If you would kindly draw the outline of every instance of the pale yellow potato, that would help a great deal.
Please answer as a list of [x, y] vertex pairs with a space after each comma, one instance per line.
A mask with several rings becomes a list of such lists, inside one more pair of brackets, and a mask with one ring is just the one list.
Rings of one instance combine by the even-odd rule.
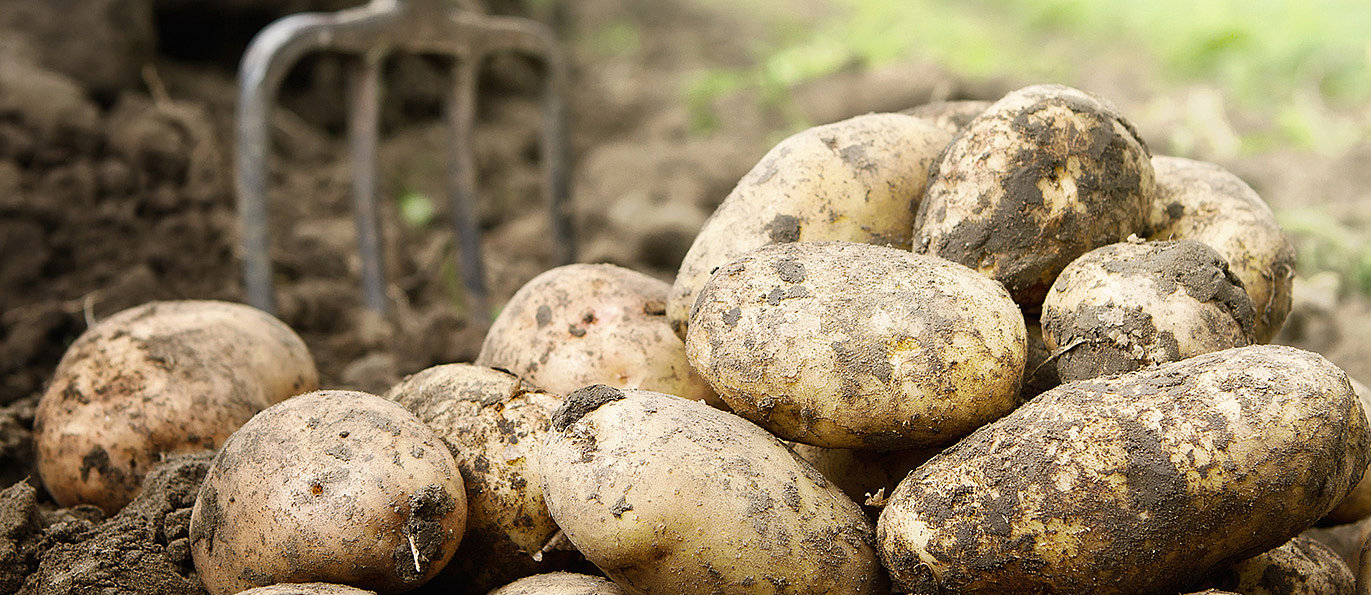
[[[1371, 474], [1364, 474], [1362, 479], [1344, 499], [1320, 521], [1320, 525], [1338, 525], [1354, 523], [1371, 515]], [[1350, 379], [1350, 383], [1358, 398], [1358, 403], [1364, 413], [1371, 412], [1371, 389], [1355, 379]], [[1345, 456], [1357, 458], [1364, 457], [1371, 460], [1371, 456], [1348, 452]]]
[[1309, 537], [1298, 536], [1276, 548], [1213, 573], [1204, 586], [1250, 595], [1356, 595], [1356, 581], [1353, 571], [1333, 550]]
[[375, 595], [375, 592], [348, 586], [329, 583], [283, 583], [269, 586], [257, 587], [242, 591], [237, 595]]
[[674, 335], [665, 318], [665, 301], [669, 286], [664, 282], [635, 271], [610, 264], [574, 264], [548, 270], [526, 283], [507, 303], [490, 327], [475, 364], [508, 370], [540, 389], [563, 395], [589, 384], [599, 384], [656, 391], [723, 406], [707, 382], [689, 366], [681, 338]]
[[557, 572], [526, 577], [493, 591], [488, 595], [628, 595], [628, 592], [612, 582], [602, 577], [565, 572]]
[[679, 337], [685, 339], [690, 310], [699, 291], [715, 269], [762, 246], [779, 243], [819, 241], [847, 241], [909, 248], [913, 222], [926, 187], [928, 174], [939, 154], [952, 138], [951, 133], [923, 119], [899, 114], [868, 114], [831, 124], [811, 128], [789, 137], [773, 148], [743, 177], [701, 229], [682, 262], [668, 299], [668, 319]]
[[993, 101], [983, 100], [952, 100], [928, 103], [901, 111], [900, 113], [924, 119], [954, 134], [961, 132], [968, 124], [992, 105]]
[[1151, 216], [1151, 239], [1193, 239], [1211, 246], [1228, 262], [1230, 270], [1242, 281], [1256, 309], [1255, 332], [1258, 343], [1267, 343], [1279, 332], [1289, 311], [1296, 258], [1294, 247], [1282, 231], [1269, 207], [1245, 182], [1219, 165], [1171, 156], [1157, 156], [1151, 160], [1156, 174], [1156, 195]]
[[1195, 583], [1211, 570], [1266, 551], [1294, 537], [1333, 507], [1360, 479], [1366, 460], [1352, 460], [1343, 453], [1366, 453], [1368, 425], [1344, 373], [1321, 356], [1293, 348], [1263, 345], [1225, 350], [1118, 376], [1065, 384], [1040, 395], [922, 465], [898, 486], [877, 522], [882, 557], [897, 586], [914, 593], [963, 592], [1076, 592], [1109, 593], [1161, 592]]
[[215, 448], [257, 412], [288, 397], [317, 388], [318, 372], [305, 344], [289, 327], [263, 311], [230, 302], [188, 300], [149, 303], [120, 312], [91, 327], [68, 348], [38, 406], [35, 421], [36, 464], [45, 486], [59, 505], [93, 504], [112, 515], [140, 493], [143, 475], [168, 455]]
[[1017, 407], [1026, 353], [1026, 331], [1023, 316], [1001, 285], [950, 261], [891, 248], [846, 242], [806, 242], [769, 245], [722, 267], [702, 289], [691, 317], [686, 349], [690, 360], [732, 410], [785, 439], [831, 448], [906, 449], [946, 445]]
[[541, 458], [544, 495], [553, 517], [577, 549], [625, 590], [634, 593], [885, 593], [889, 585], [873, 548], [873, 528], [859, 507], [813, 468], [794, 456], [778, 439], [742, 418], [697, 402], [659, 393], [597, 385], [573, 392], [555, 415]]

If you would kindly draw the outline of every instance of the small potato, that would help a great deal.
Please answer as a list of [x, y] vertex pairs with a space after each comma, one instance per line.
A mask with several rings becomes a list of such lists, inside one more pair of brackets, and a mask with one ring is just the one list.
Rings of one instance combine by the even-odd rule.
[[1235, 564], [1214, 574], [1205, 582], [1206, 586], [1249, 595], [1356, 595], [1356, 583], [1354, 573], [1335, 552], [1319, 542], [1307, 537], [1296, 537], [1277, 548]]
[[1044, 342], [1050, 351], [1062, 350], [1055, 363], [1060, 380], [1067, 382], [1132, 371], [1143, 367], [1180, 360], [1209, 352], [1253, 344], [1253, 304], [1220, 255], [1207, 245], [1191, 240], [1154, 242], [1126, 242], [1095, 249], [1072, 262], [1058, 276], [1044, 302], [1042, 316]]
[[1157, 156], [1151, 159], [1156, 175], [1156, 196], [1151, 217], [1151, 239], [1190, 239], [1200, 241], [1215, 249], [1227, 262], [1231, 271], [1241, 280], [1255, 307], [1255, 335], [1258, 343], [1270, 342], [1283, 325], [1291, 306], [1291, 292], [1296, 257], [1294, 247], [1284, 234], [1268, 206], [1245, 182], [1218, 165], [1176, 157]]
[[[1320, 525], [1338, 525], [1352, 523], [1371, 516], [1371, 473], [1363, 475], [1362, 479], [1344, 499], [1320, 521]], [[1364, 413], [1371, 412], [1371, 389], [1355, 379], [1348, 378], [1357, 396], [1358, 402]], [[1356, 453], [1345, 453], [1349, 457], [1361, 457]]]
[[557, 572], [526, 577], [493, 591], [488, 595], [629, 595], [627, 591], [605, 578], [587, 575], [564, 572]]
[[924, 449], [883, 451], [826, 448], [796, 442], [786, 444], [797, 456], [811, 465], [855, 502], [870, 506], [877, 506], [894, 488], [900, 481], [921, 464], [937, 453], [936, 449]]
[[952, 138], [951, 133], [923, 119], [899, 114], [868, 114], [831, 124], [811, 128], [789, 137], [770, 150], [737, 185], [703, 226], [683, 260], [669, 295], [667, 315], [679, 338], [685, 339], [690, 310], [700, 290], [715, 269], [760, 247], [783, 242], [846, 241], [909, 248], [913, 222], [936, 158]]
[[317, 388], [318, 374], [306, 346], [290, 328], [266, 313], [245, 305], [213, 301], [153, 302], [117, 313], [88, 329], [68, 348], [38, 406], [34, 427], [38, 469], [46, 487], [61, 507], [93, 503], [110, 516], [138, 495], [144, 474], [167, 455], [215, 448], [257, 412], [288, 397]]
[[958, 133], [962, 130], [973, 120], [989, 108], [994, 102], [985, 100], [954, 100], [933, 102], [903, 110], [899, 113], [924, 119], [954, 134]]
[[257, 587], [240, 592], [238, 595], [376, 595], [374, 591], [365, 590], [343, 585], [328, 583], [282, 583], [269, 586]]
[[579, 551], [628, 592], [646, 593], [883, 593], [889, 588], [872, 546], [872, 526], [859, 507], [809, 465], [796, 458], [779, 440], [746, 420], [700, 403], [660, 393], [595, 385], [573, 392], [555, 415], [541, 458], [544, 494], [553, 517]]
[[947, 149], [932, 175], [915, 223], [913, 250], [962, 263], [1004, 284], [1014, 298], [1027, 312], [1035, 314], [1056, 275], [1071, 261], [1093, 248], [1121, 241], [1146, 228], [1155, 186], [1149, 151], [1132, 126], [1109, 103], [1099, 97], [1060, 85], [1037, 85], [1009, 93], [968, 124]]
[[1292, 538], [1332, 508], [1359, 479], [1367, 461], [1344, 458], [1346, 452], [1366, 453], [1368, 425], [1343, 372], [1319, 355], [1288, 347], [1253, 346], [1217, 352], [1114, 377], [1065, 384], [1038, 396], [1009, 415], [986, 426], [918, 468], [895, 489], [877, 524], [883, 559], [897, 586], [913, 593], [1161, 592], [1197, 582], [1210, 570], [1264, 552]]
[[722, 402], [686, 360], [683, 342], [674, 335], [665, 318], [666, 283], [635, 271], [613, 265], [574, 264], [552, 269], [532, 279], [513, 296], [490, 327], [475, 364], [511, 371], [537, 388], [563, 395], [589, 384], [601, 384], [662, 392], [721, 406]]
[[829, 448], [906, 449], [948, 444], [1017, 407], [1026, 352], [1026, 331], [1022, 315], [1001, 285], [950, 261], [890, 248], [847, 242], [806, 242], [766, 246], [721, 268], [702, 289], [692, 316], [687, 341], [687, 356], [733, 411], [786, 439]]
[[463, 533], [467, 510], [462, 481], [451, 454], [440, 438], [400, 405], [366, 393], [329, 390], [294, 397], [260, 412], [229, 438], [217, 454], [197, 496], [190, 522], [190, 546], [196, 569], [210, 595], [224, 595], [281, 582], [335, 582], [373, 590], [384, 595], [413, 589], [436, 575], [454, 554]]

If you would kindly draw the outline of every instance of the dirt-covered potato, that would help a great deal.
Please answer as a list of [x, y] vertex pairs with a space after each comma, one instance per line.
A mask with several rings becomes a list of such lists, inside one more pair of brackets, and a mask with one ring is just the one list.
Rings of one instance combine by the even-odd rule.
[[950, 145], [932, 175], [915, 224], [913, 250], [957, 261], [1003, 283], [1026, 311], [1035, 312], [1057, 274], [1071, 261], [1093, 248], [1122, 241], [1146, 228], [1155, 188], [1150, 155], [1142, 139], [1112, 104], [1096, 96], [1060, 85], [1037, 85], [1009, 93], [968, 124]]
[[1319, 355], [1288, 347], [1252, 346], [1212, 353], [1119, 376], [1065, 384], [1040, 395], [1007, 416], [984, 427], [921, 466], [897, 487], [877, 523], [883, 558], [897, 585], [914, 593], [965, 592], [1159, 592], [1200, 581], [1207, 571], [1269, 550], [1297, 535], [1335, 505], [1359, 479], [1367, 461], [1344, 458], [1344, 452], [1366, 453], [1368, 425], [1343, 372]]
[[876, 502], [882, 501], [904, 477], [935, 454], [938, 449], [923, 449], [884, 451], [827, 448], [794, 442], [786, 444], [794, 453], [812, 466], [856, 503], [865, 504], [872, 499]]
[[969, 123], [992, 105], [993, 101], [983, 100], [953, 100], [928, 103], [901, 111], [900, 113], [924, 119], [954, 134], [959, 133]]
[[274, 585], [252, 588], [238, 593], [238, 595], [375, 595], [374, 591], [364, 590], [349, 586], [330, 583], [282, 583]]
[[1290, 309], [1296, 255], [1292, 244], [1282, 231], [1269, 207], [1248, 185], [1235, 175], [1215, 164], [1170, 156], [1157, 156], [1151, 159], [1156, 175], [1156, 196], [1151, 217], [1152, 239], [1193, 239], [1211, 246], [1228, 262], [1230, 270], [1241, 280], [1255, 307], [1255, 333], [1258, 343], [1268, 343], [1281, 328]]
[[[1338, 525], [1356, 522], [1371, 515], [1371, 474], [1364, 474], [1362, 479], [1342, 501], [1319, 522], [1323, 525]], [[1358, 402], [1364, 413], [1371, 412], [1371, 389], [1355, 379], [1349, 378], [1350, 383], [1358, 398]], [[1358, 457], [1357, 453], [1344, 453], [1350, 457]]]
[[525, 577], [489, 593], [489, 595], [629, 595], [626, 591], [611, 581], [601, 577], [565, 572], [556, 572]]
[[635, 271], [609, 264], [573, 264], [546, 271], [525, 284], [508, 302], [489, 329], [475, 364], [508, 370], [540, 389], [563, 395], [589, 384], [599, 384], [656, 391], [723, 406], [713, 390], [687, 363], [682, 339], [674, 335], [665, 318], [665, 301], [669, 286], [664, 282]]
[[810, 466], [794, 456], [777, 438], [740, 417], [696, 402], [664, 394], [596, 385], [573, 392], [556, 413], [541, 458], [544, 494], [553, 517], [580, 552], [626, 590], [638, 593], [884, 593], [887, 583], [873, 547], [873, 528], [859, 507]]
[[1312, 527], [1299, 534], [1320, 542], [1338, 554], [1348, 567], [1354, 570], [1360, 567], [1360, 560], [1362, 545], [1371, 533], [1371, 518], [1365, 518], [1354, 523], [1324, 527]]
[[1047, 348], [1043, 335], [1040, 319], [1028, 317], [1025, 321], [1027, 333], [1027, 355], [1025, 363], [1023, 380], [1020, 396], [1020, 403], [1059, 385], [1061, 381], [1056, 371], [1055, 359], [1052, 358], [1053, 351]]
[[167, 455], [215, 448], [257, 412], [288, 397], [317, 388], [318, 374], [306, 346], [290, 328], [266, 313], [244, 305], [214, 301], [153, 302], [120, 312], [91, 327], [68, 348], [39, 404], [34, 424], [37, 465], [44, 484], [59, 505], [94, 504], [111, 515], [137, 496], [144, 474]]
[[1071, 262], [1056, 279], [1046, 297], [1041, 316], [1043, 336], [1047, 349], [1061, 352], [1055, 361], [1058, 374], [1063, 383], [1132, 371], [1147, 366], [1189, 358], [1200, 354], [1253, 344], [1253, 302], [1218, 253], [1211, 248], [1193, 240], [1151, 242], [1123, 242], [1096, 249]]
[[1319, 542], [1307, 537], [1296, 537], [1281, 546], [1211, 574], [1204, 586], [1250, 595], [1356, 595], [1356, 584], [1354, 573], [1335, 552]]
[[512, 373], [469, 364], [448, 364], [427, 369], [404, 379], [383, 396], [406, 407], [448, 444], [464, 482], [467, 504], [466, 532], [456, 555], [434, 582], [449, 586], [452, 591], [483, 593], [517, 578], [557, 568], [552, 555], [535, 562], [534, 557], [558, 530], [544, 503], [536, 457], [554, 412], [563, 398], [525, 387]]
[[1001, 285], [950, 261], [887, 247], [845, 242], [803, 242], [767, 246], [723, 266], [702, 288], [692, 315], [687, 341], [688, 358], [734, 411], [786, 439], [830, 448], [907, 449], [947, 444], [1016, 407], [1027, 347], [1023, 316]]
[[914, 217], [925, 191], [929, 170], [953, 135], [924, 119], [898, 114], [869, 114], [805, 130], [782, 141], [743, 177], [701, 229], [682, 262], [668, 299], [668, 317], [678, 336], [685, 339], [690, 310], [699, 291], [715, 269], [762, 246], [778, 243], [820, 241], [846, 241], [909, 248]]
[[215, 458], [196, 499], [190, 522], [190, 547], [197, 572], [211, 595], [224, 595], [281, 582], [336, 582], [390, 594], [413, 589], [436, 575], [454, 554], [463, 533], [467, 509], [461, 476], [443, 440], [400, 405], [366, 393], [328, 390], [297, 396], [262, 411], [229, 437]]

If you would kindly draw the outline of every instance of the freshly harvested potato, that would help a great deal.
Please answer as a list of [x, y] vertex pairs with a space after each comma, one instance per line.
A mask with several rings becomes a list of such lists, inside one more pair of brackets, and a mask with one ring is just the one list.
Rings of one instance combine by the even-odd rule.
[[1325, 527], [1312, 527], [1299, 534], [1318, 541], [1338, 554], [1348, 567], [1355, 570], [1360, 567], [1360, 560], [1362, 545], [1371, 533], [1371, 518], [1365, 518], [1354, 523]]
[[259, 411], [288, 397], [317, 388], [318, 374], [306, 346], [290, 328], [266, 313], [244, 305], [215, 301], [172, 301], [149, 303], [117, 313], [91, 327], [67, 349], [37, 409], [34, 432], [38, 470], [47, 489], [59, 505], [94, 504], [110, 516], [138, 495], [144, 474], [167, 455], [217, 448], [230, 434]]
[[786, 439], [825, 447], [891, 450], [948, 444], [1017, 407], [1026, 349], [1026, 332], [1022, 314], [1000, 285], [956, 263], [892, 248], [845, 242], [810, 242], [769, 245], [723, 266], [700, 291], [687, 336], [687, 355], [732, 410]]
[[427, 369], [404, 379], [383, 396], [406, 407], [446, 442], [464, 481], [467, 505], [466, 531], [457, 553], [434, 583], [452, 585], [451, 590], [482, 593], [518, 578], [555, 568], [552, 556], [536, 562], [533, 558], [558, 530], [544, 503], [536, 455], [548, 429], [551, 416], [563, 398], [525, 387], [519, 378], [508, 372], [469, 364], [448, 364]]
[[508, 370], [540, 389], [563, 395], [581, 387], [597, 383], [662, 392], [723, 406], [713, 390], [688, 364], [682, 340], [674, 335], [665, 318], [665, 301], [669, 286], [664, 282], [632, 270], [609, 264], [573, 264], [552, 269], [535, 277], [516, 292], [492, 324], [475, 364]]
[[925, 192], [928, 174], [941, 150], [951, 141], [951, 133], [923, 119], [899, 114], [867, 114], [832, 124], [810, 128], [784, 140], [768, 152], [740, 181], [707, 221], [684, 258], [668, 299], [668, 319], [679, 337], [685, 339], [690, 310], [699, 291], [715, 269], [762, 246], [779, 243], [821, 241], [847, 241], [909, 248], [914, 215]]
[[856, 503], [866, 504], [870, 498], [878, 501], [891, 492], [900, 481], [921, 464], [937, 453], [936, 449], [923, 449], [883, 451], [826, 448], [793, 442], [786, 444], [796, 455], [811, 465], [832, 483], [836, 485]]
[[924, 119], [954, 134], [958, 133], [966, 127], [968, 123], [981, 114], [991, 106], [993, 102], [985, 100], [954, 100], [933, 102], [903, 110], [899, 113]]
[[555, 415], [541, 457], [544, 494], [553, 517], [580, 552], [626, 590], [637, 593], [871, 593], [886, 591], [888, 582], [874, 552], [872, 526], [859, 507], [809, 465], [796, 458], [778, 439], [742, 418], [693, 401], [659, 393], [594, 385], [572, 393]]
[[367, 393], [327, 390], [294, 397], [260, 412], [229, 437], [215, 458], [197, 496], [190, 520], [190, 546], [196, 569], [210, 595], [224, 595], [281, 582], [335, 582], [373, 590], [383, 594], [412, 590], [437, 574], [453, 555], [463, 534], [466, 506], [462, 480], [451, 455], [439, 436], [401, 406]]
[[1352, 571], [1337, 554], [1326, 546], [1308, 537], [1297, 537], [1276, 548], [1238, 563], [1212, 574], [1206, 582], [1206, 586], [1249, 595], [1356, 595], [1355, 577]]
[[348, 586], [329, 583], [283, 583], [269, 586], [257, 587], [240, 592], [238, 595], [375, 595], [375, 592]]
[[556, 572], [525, 577], [489, 593], [489, 595], [629, 595], [627, 591], [605, 578], [581, 574], [562, 572]]
[[1220, 166], [1210, 163], [1169, 156], [1156, 156], [1151, 159], [1156, 176], [1156, 196], [1151, 217], [1151, 239], [1190, 239], [1200, 241], [1214, 248], [1227, 262], [1231, 271], [1241, 280], [1255, 307], [1255, 334], [1258, 342], [1267, 343], [1277, 334], [1289, 313], [1296, 255], [1292, 244], [1282, 231], [1269, 207], [1246, 183]]
[[1131, 125], [1110, 104], [1097, 96], [1059, 85], [1037, 85], [1009, 93], [968, 124], [949, 146], [935, 169], [916, 220], [913, 245], [914, 251], [942, 257], [968, 266], [1003, 283], [1027, 312], [1035, 313], [1057, 274], [1071, 261], [1093, 248], [1122, 241], [1146, 228], [1154, 191], [1154, 178], [1148, 149]]
[[1193, 240], [1149, 242], [1123, 242], [1096, 249], [1071, 262], [1056, 279], [1044, 301], [1041, 319], [1045, 346], [1052, 351], [1062, 350], [1055, 363], [1060, 380], [1067, 382], [1132, 371], [1146, 366], [1176, 361], [1204, 353], [1253, 344], [1254, 313], [1251, 300], [1220, 255], [1211, 248]]
[[1289, 540], [1331, 509], [1359, 479], [1367, 461], [1344, 458], [1346, 452], [1366, 453], [1368, 424], [1342, 371], [1318, 355], [1289, 347], [1252, 346], [1217, 352], [1113, 377], [1066, 384], [1044, 393], [923, 464], [897, 487], [877, 523], [883, 558], [897, 586], [914, 593], [971, 592], [1160, 592], [1196, 582], [1212, 569], [1261, 553]]
[[1056, 371], [1055, 360], [1052, 359], [1053, 351], [1047, 348], [1043, 335], [1041, 323], [1038, 318], [1025, 319], [1027, 334], [1027, 355], [1025, 364], [1023, 381], [1019, 401], [1023, 402], [1059, 385], [1061, 381]]
[[[1371, 474], [1364, 474], [1362, 479], [1342, 501], [1319, 522], [1323, 525], [1338, 525], [1356, 522], [1371, 515]], [[1371, 412], [1371, 389], [1355, 379], [1349, 378], [1350, 383], [1358, 399], [1358, 403], [1362, 409], [1363, 413]], [[1345, 453], [1350, 457], [1358, 457], [1357, 453]]]

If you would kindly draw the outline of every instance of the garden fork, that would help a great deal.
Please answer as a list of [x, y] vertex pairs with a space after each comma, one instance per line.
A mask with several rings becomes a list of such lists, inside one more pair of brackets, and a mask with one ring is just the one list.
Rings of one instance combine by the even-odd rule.
[[485, 58], [495, 52], [514, 52], [541, 59], [547, 71], [542, 92], [543, 126], [540, 138], [544, 188], [560, 262], [569, 264], [574, 258], [571, 233], [563, 93], [567, 71], [553, 34], [546, 26], [530, 19], [485, 15], [474, 0], [459, 0], [460, 7], [447, 0], [373, 0], [367, 5], [334, 13], [303, 13], [282, 18], [258, 33], [247, 50], [241, 64], [236, 124], [238, 205], [240, 212], [245, 282], [249, 304], [275, 314], [275, 300], [269, 248], [266, 200], [270, 110], [285, 74], [305, 53], [325, 51], [356, 55], [349, 77], [348, 133], [364, 298], [367, 307], [383, 313], [387, 310], [377, 202], [377, 155], [382, 64], [387, 55], [399, 51], [445, 57], [454, 61], [452, 86], [444, 110], [450, 145], [447, 184], [469, 310], [488, 314], [484, 267], [474, 206], [476, 198], [476, 166], [472, 148], [479, 70]]

